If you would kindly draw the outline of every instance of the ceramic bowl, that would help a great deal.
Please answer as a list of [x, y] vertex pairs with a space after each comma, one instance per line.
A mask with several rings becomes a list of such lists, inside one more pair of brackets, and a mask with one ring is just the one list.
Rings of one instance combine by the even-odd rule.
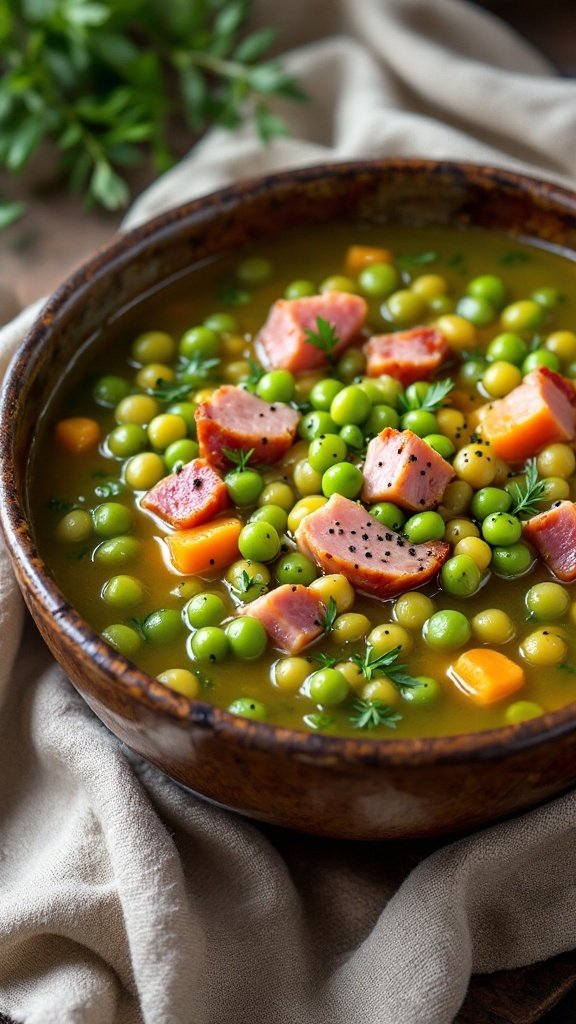
[[576, 195], [557, 186], [517, 174], [469, 165], [401, 160], [333, 165], [297, 170], [238, 185], [177, 208], [120, 237], [73, 274], [54, 294], [29, 332], [7, 375], [1, 410], [0, 454], [2, 463], [0, 502], [2, 526], [23, 595], [44, 639], [90, 707], [117, 737], [193, 792], [250, 817], [317, 834], [360, 839], [428, 836], [473, 828], [523, 810], [571, 787], [576, 781], [576, 704], [521, 724], [483, 733], [426, 739], [346, 739], [289, 730], [233, 716], [223, 710], [172, 693], [108, 647], [67, 602], [36, 551], [27, 510], [27, 472], [31, 443], [40, 413], [72, 357], [112, 318], [152, 289], [199, 261], [278, 234], [292, 227], [337, 221], [476, 226], [558, 247], [576, 260]]

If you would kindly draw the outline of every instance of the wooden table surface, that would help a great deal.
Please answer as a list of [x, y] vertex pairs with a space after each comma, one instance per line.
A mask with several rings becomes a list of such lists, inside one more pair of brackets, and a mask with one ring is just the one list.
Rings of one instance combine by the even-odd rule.
[[[20, 183], [19, 195], [27, 199], [28, 211], [24, 219], [0, 235], [0, 325], [21, 307], [53, 290], [76, 265], [109, 240], [120, 224], [122, 215], [83, 210], [77, 200], [70, 198], [57, 182], [51, 152], [44, 152]], [[542, 964], [489, 976], [475, 977], [456, 1024], [568, 1024], [576, 1022], [576, 953], [566, 953]], [[483, 0], [483, 5], [512, 24], [551, 59], [562, 74], [576, 76], [576, 0], [498, 0]], [[134, 194], [140, 193], [154, 178], [151, 168], [143, 168], [133, 175], [131, 183]], [[14, 195], [14, 187], [0, 176], [0, 194]], [[9, 1020], [0, 1013], [0, 1024]]]

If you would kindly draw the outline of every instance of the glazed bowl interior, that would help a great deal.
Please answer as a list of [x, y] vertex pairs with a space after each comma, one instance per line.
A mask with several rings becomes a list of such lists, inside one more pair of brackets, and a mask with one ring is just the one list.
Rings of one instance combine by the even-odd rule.
[[[111, 650], [68, 604], [36, 551], [28, 511], [30, 453], [39, 417], [48, 404], [54, 388], [87, 347], [94, 344], [116, 319], [143, 297], [204, 262], [296, 228], [337, 222], [478, 227], [554, 249], [576, 259], [576, 200], [574, 194], [550, 184], [498, 170], [467, 165], [413, 161], [390, 161], [336, 165], [294, 171], [239, 185], [175, 209], [121, 237], [76, 272], [54, 295], [29, 333], [10, 370], [3, 397], [0, 451], [2, 460], [1, 511], [3, 528], [23, 593], [45, 639], [87, 701], [111, 729], [169, 774], [210, 798], [258, 817], [267, 817], [257, 805], [235, 800], [211, 782], [211, 769], [206, 769], [206, 786], [186, 770], [191, 748], [202, 747], [202, 737], [215, 736], [228, 750], [251, 749], [264, 765], [268, 756], [298, 759], [298, 763], [335, 764], [355, 777], [377, 764], [381, 770], [398, 765], [411, 771], [425, 766], [501, 759], [576, 732], [576, 706], [571, 705], [528, 722], [491, 732], [429, 739], [373, 740], [311, 735], [235, 717], [218, 708], [174, 694]], [[294, 814], [269, 814], [270, 820], [326, 833], [372, 836], [404, 833], [384, 828], [313, 826], [315, 809], [303, 824]], [[480, 813], [450, 814], [449, 808], [440, 822], [409, 826], [407, 834], [429, 834], [483, 819]], [[488, 819], [535, 801], [529, 795], [487, 811]], [[538, 800], [559, 786], [558, 781], [535, 792]], [[276, 785], [268, 765], [265, 784]]]

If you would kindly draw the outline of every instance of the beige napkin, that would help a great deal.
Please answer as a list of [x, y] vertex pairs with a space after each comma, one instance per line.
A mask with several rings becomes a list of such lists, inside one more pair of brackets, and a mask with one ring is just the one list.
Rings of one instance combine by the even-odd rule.
[[[488, 972], [536, 962], [576, 946], [576, 800], [572, 794], [515, 820], [454, 843], [366, 845], [314, 840], [251, 824], [192, 797], [123, 748], [92, 715], [48, 655], [24, 612], [4, 552], [0, 550], [0, 1008], [23, 1024], [425, 1024], [447, 1024], [455, 1018], [473, 972]], [[259, 0], [257, 19], [281, 26], [283, 42], [297, 47], [286, 62], [314, 98], [310, 107], [281, 106], [294, 135], [262, 151], [248, 127], [233, 137], [217, 130], [136, 203], [127, 221], [132, 225], [173, 204], [249, 174], [328, 159], [396, 155], [463, 158], [534, 169], [571, 184], [576, 170], [576, 83], [556, 78], [545, 61], [501, 24], [462, 0], [295, 0], [282, 4]], [[0, 372], [30, 319], [29, 312], [0, 333]]]

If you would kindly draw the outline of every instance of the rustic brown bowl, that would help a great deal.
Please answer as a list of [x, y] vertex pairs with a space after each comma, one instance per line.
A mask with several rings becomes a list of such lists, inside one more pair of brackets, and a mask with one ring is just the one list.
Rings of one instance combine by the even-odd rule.
[[280, 233], [295, 226], [348, 221], [474, 225], [561, 248], [569, 258], [576, 259], [576, 195], [557, 186], [513, 173], [467, 165], [400, 160], [326, 166], [288, 172], [233, 187], [172, 210], [118, 239], [72, 275], [52, 297], [27, 336], [8, 373], [1, 409], [0, 453], [2, 464], [0, 503], [1, 522], [24, 597], [46, 643], [94, 712], [122, 741], [197, 794], [252, 817], [317, 834], [365, 839], [425, 836], [475, 827], [530, 807], [572, 786], [576, 780], [576, 704], [525, 723], [477, 734], [428, 739], [370, 740], [313, 735], [239, 718], [210, 705], [175, 695], [109, 648], [66, 601], [35, 549], [27, 505], [29, 452], [39, 415], [74, 354], [107, 322], [149, 290], [201, 260]]

